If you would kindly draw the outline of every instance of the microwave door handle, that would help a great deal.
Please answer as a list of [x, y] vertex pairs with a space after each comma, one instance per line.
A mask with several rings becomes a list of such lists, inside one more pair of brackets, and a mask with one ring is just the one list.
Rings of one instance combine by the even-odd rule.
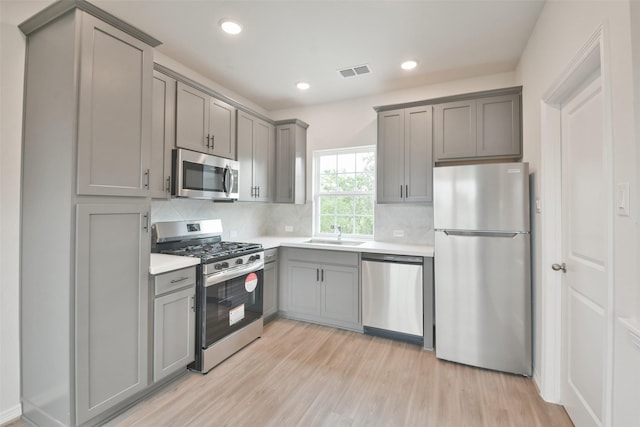
[[226, 184], [225, 192], [228, 197], [230, 193], [231, 193], [233, 188], [234, 184], [233, 174], [231, 168], [227, 165], [225, 169], [225, 186]]

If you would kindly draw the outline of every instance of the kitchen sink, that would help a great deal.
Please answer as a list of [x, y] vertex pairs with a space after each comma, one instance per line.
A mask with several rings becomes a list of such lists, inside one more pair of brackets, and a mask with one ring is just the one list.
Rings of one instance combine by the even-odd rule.
[[337, 245], [352, 246], [358, 246], [366, 242], [361, 241], [341, 240], [333, 239], [313, 238], [304, 242], [304, 243], [321, 244]]

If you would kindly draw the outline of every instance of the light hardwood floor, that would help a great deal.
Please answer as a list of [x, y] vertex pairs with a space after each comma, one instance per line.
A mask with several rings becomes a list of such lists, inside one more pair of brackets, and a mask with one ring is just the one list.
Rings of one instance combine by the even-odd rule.
[[437, 360], [434, 354], [417, 346], [321, 326], [280, 319], [267, 324], [262, 337], [205, 375], [189, 373], [109, 422], [108, 427], [141, 426], [435, 426], [572, 426], [571, 422], [561, 406], [546, 403], [540, 398], [532, 381], [527, 378], [479, 369]]

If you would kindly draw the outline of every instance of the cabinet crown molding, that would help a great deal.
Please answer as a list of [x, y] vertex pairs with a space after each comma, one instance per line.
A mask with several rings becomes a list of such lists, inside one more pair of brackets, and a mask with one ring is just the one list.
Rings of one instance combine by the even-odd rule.
[[468, 93], [443, 97], [398, 104], [394, 104], [379, 106], [374, 106], [373, 109], [378, 112], [422, 106], [439, 104], [485, 97], [489, 97], [512, 94], [522, 94], [522, 86], [515, 86], [512, 87]]
[[27, 36], [54, 20], [70, 11], [77, 9], [85, 12], [142, 41], [152, 47], [156, 47], [163, 43], [128, 23], [118, 18], [90, 3], [84, 0], [61, 0], [52, 4], [20, 24], [18, 28]]

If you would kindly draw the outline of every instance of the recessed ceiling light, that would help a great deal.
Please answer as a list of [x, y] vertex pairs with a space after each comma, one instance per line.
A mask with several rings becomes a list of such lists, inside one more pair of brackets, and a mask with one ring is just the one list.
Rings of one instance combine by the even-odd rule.
[[401, 64], [401, 68], [405, 70], [409, 70], [414, 69], [417, 65], [417, 61], [413, 60], [410, 60], [406, 61]]
[[303, 82], [298, 82], [296, 85], [296, 87], [300, 90], [306, 90], [310, 88], [310, 87], [309, 83]]
[[222, 18], [224, 19], [220, 20], [219, 25], [222, 29], [224, 31], [229, 34], [235, 35], [240, 33], [242, 30], [242, 26], [237, 23], [226, 18]]

